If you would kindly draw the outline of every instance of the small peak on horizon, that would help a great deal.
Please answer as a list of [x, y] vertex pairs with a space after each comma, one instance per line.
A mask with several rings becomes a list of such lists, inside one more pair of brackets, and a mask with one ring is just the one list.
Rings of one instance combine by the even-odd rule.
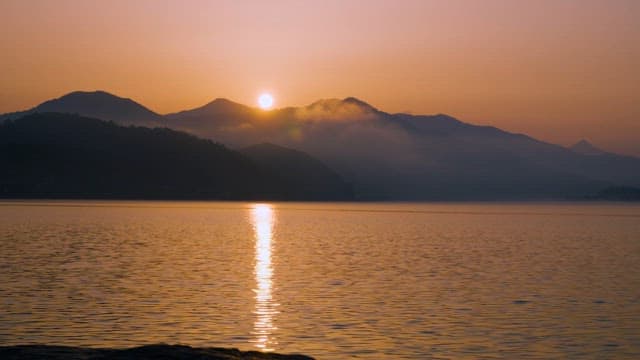
[[582, 139], [568, 148], [573, 151], [585, 155], [600, 155], [606, 153], [605, 151], [597, 147], [587, 140], [586, 139]]
[[366, 102], [355, 97], [347, 97], [343, 99], [335, 98], [320, 99], [306, 106], [307, 108], [320, 107], [318, 106], [328, 109], [337, 109], [345, 106], [351, 105], [366, 111], [369, 112], [377, 112], [378, 110], [374, 107]]
[[240, 112], [249, 111], [251, 108], [245, 105], [231, 100], [227, 98], [221, 98], [219, 97], [201, 106], [192, 109], [184, 110], [174, 114], [168, 114], [170, 115], [190, 113], [195, 114], [215, 114], [236, 112]]
[[375, 107], [368, 103], [358, 98], [354, 97], [347, 97], [342, 100], [342, 101], [346, 103], [349, 103], [357, 105], [361, 107], [369, 109], [375, 111], [379, 111]]
[[304, 107], [296, 108], [296, 115], [299, 119], [308, 120], [359, 120], [376, 118], [382, 113], [365, 102], [353, 97], [349, 97], [344, 99], [333, 98], [327, 99], [322, 99], [314, 102]]
[[227, 98], [219, 97], [218, 97], [206, 104], [224, 103], [231, 103], [235, 104], [237, 103]]
[[233, 101], [227, 98], [218, 97], [202, 106], [201, 108], [220, 107], [237, 107], [246, 108], [249, 107], [245, 105], [238, 102]]

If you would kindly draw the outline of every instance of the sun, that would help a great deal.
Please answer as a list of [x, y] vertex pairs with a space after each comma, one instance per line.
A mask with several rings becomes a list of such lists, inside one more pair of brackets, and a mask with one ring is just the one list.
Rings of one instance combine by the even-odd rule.
[[267, 93], [263, 93], [259, 96], [258, 101], [258, 103], [259, 107], [265, 110], [269, 109], [273, 106], [274, 100], [273, 96], [271, 94]]

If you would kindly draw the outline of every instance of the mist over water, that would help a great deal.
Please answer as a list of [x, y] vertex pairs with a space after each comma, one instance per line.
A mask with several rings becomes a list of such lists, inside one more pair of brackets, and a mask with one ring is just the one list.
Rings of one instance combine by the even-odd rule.
[[452, 203], [426, 204], [322, 203], [118, 202], [0, 202], [0, 345], [34, 343], [118, 347], [160, 342], [303, 353], [322, 359], [439, 358], [601, 358], [634, 359], [640, 354], [640, 205], [584, 204]]

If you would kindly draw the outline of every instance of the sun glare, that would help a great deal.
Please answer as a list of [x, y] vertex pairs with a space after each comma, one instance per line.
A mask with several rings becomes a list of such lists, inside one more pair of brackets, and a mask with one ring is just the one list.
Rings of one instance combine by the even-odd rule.
[[259, 96], [258, 101], [259, 107], [266, 110], [266, 109], [270, 109], [273, 105], [274, 101], [274, 99], [272, 95], [268, 93], [264, 93]]
[[274, 206], [267, 204], [255, 204], [251, 210], [251, 217], [255, 233], [255, 270], [254, 270], [256, 285], [255, 291], [255, 305], [254, 314], [256, 314], [253, 333], [256, 337], [252, 341], [261, 351], [273, 351], [277, 341], [273, 335], [276, 329], [275, 320], [278, 305], [272, 293], [273, 283], [272, 247], [273, 237], [273, 230], [275, 219]]

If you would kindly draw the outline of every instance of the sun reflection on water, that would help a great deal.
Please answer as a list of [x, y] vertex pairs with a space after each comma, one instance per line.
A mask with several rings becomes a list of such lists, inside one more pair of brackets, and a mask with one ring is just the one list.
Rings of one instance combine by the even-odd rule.
[[277, 308], [278, 304], [273, 300], [272, 289], [273, 283], [272, 278], [273, 274], [272, 261], [271, 263], [273, 228], [275, 218], [273, 206], [268, 204], [254, 204], [251, 209], [251, 217], [253, 224], [255, 235], [255, 264], [254, 271], [256, 283], [255, 294], [255, 306], [254, 313], [256, 317], [253, 332], [254, 337], [252, 341], [257, 348], [264, 351], [274, 351], [274, 346], [278, 344], [273, 335], [276, 328], [274, 325], [274, 318], [277, 313]]

